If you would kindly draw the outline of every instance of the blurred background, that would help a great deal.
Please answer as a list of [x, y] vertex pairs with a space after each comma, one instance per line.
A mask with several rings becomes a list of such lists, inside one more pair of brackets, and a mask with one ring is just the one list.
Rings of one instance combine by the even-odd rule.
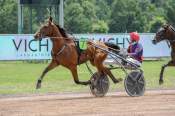
[[63, 2], [64, 9], [63, 12], [64, 19], [61, 25], [63, 25], [66, 30], [73, 33], [122, 33], [126, 32], [137, 31], [140, 33], [147, 32], [152, 33], [156, 32], [161, 25], [165, 23], [169, 23], [175, 26], [175, 0], [32, 0], [0, 0], [0, 34], [14, 34], [18, 33], [18, 12], [22, 9], [22, 29], [20, 33], [34, 33], [37, 29], [40, 24], [47, 19], [50, 14], [54, 17], [55, 22], [59, 23], [60, 3]]

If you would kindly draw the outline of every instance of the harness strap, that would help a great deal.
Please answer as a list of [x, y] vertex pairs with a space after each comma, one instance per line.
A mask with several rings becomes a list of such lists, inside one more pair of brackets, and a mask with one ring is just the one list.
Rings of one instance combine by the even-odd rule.
[[174, 43], [175, 42], [175, 38], [174, 40], [169, 40], [170, 43]]
[[53, 50], [51, 51], [51, 55], [55, 57], [60, 55], [64, 50], [66, 46], [66, 44], [64, 44], [62, 48], [57, 52], [59, 53], [54, 54]]
[[80, 49], [79, 41], [76, 41], [75, 39], [73, 40], [75, 45], [78, 56], [78, 57], [77, 61], [79, 65], [80, 63], [80, 59], [81, 53], [85, 50]]

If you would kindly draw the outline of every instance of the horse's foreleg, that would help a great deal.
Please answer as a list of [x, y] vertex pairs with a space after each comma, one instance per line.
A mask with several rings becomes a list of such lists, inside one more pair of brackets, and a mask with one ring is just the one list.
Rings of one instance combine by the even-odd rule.
[[53, 69], [57, 66], [60, 65], [54, 60], [51, 61], [51, 62], [45, 69], [42, 73], [42, 74], [38, 79], [36, 86], [36, 90], [37, 89], [41, 88], [41, 83], [44, 77], [47, 72]]
[[163, 84], [163, 75], [165, 68], [169, 65], [166, 64], [164, 65], [163, 65], [161, 69], [159, 81], [159, 85]]
[[170, 66], [174, 66], [175, 64], [174, 65], [173, 61], [169, 61], [168, 63], [162, 66], [160, 74], [159, 83], [160, 85], [163, 84], [164, 80], [163, 82], [163, 74], [166, 67]]
[[75, 67], [71, 67], [70, 69], [74, 79], [74, 82], [77, 84], [86, 85], [90, 84], [90, 81], [83, 82], [79, 81], [77, 70], [77, 69], [76, 65]]

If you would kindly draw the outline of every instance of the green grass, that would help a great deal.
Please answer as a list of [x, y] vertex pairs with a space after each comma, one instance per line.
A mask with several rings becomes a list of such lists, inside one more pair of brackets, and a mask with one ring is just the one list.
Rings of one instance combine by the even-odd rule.
[[[0, 62], [0, 93], [1, 95], [12, 94], [26, 94], [45, 93], [49, 93], [70, 92], [89, 92], [89, 86], [76, 85], [73, 80], [72, 76], [68, 69], [66, 69], [60, 66], [51, 71], [46, 75], [42, 84], [42, 88], [40, 90], [36, 90], [35, 87], [36, 81], [44, 69], [48, 64], [47, 63], [43, 64], [25, 63], [24, 63], [20, 61], [14, 62]], [[169, 60], [165, 60], [163, 61], [156, 61], [152, 62], [148, 61], [143, 63], [142, 67], [144, 71], [144, 74], [146, 82], [146, 89], [170, 89], [175, 88], [175, 67], [170, 67], [165, 70], [164, 77], [164, 84], [160, 86], [159, 87], [158, 80], [161, 66], [167, 62]], [[85, 66], [86, 65], [82, 65], [78, 67], [78, 71], [80, 80], [87, 80], [91, 77], [88, 71]], [[124, 86], [123, 82], [119, 84], [115, 85], [114, 85], [111, 81], [110, 86], [111, 91], [124, 90]], [[113, 70], [113, 72], [116, 77], [120, 77], [124, 79], [125, 77], [124, 73], [120, 70], [119, 69], [117, 70]]]

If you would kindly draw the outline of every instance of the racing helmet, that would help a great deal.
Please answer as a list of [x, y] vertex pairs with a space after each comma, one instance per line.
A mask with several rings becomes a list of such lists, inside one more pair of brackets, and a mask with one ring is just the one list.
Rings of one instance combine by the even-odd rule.
[[136, 32], [131, 32], [130, 34], [130, 38], [131, 42], [134, 41], [138, 42], [140, 39], [140, 37], [138, 33]]

